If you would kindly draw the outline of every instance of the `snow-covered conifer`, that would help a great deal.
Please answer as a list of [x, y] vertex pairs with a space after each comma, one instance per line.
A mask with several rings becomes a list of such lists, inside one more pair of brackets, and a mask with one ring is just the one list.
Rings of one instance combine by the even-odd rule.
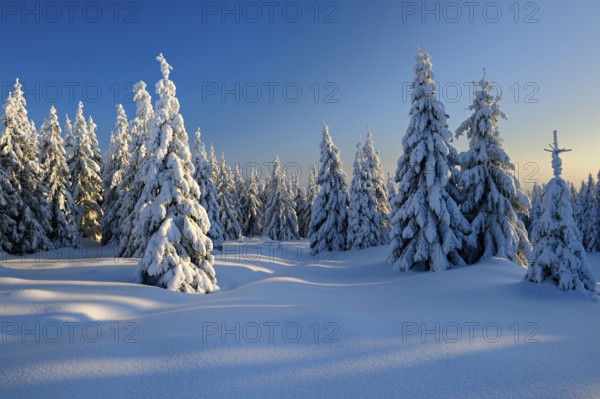
[[102, 169], [103, 164], [103, 160], [96, 133], [97, 126], [92, 117], [93, 116], [89, 116], [88, 121], [88, 133], [91, 145], [93, 155], [93, 159], [96, 164]]
[[65, 118], [64, 141], [63, 139], [66, 160], [68, 165], [77, 146], [76, 139], [73, 133], [73, 129], [71, 121], [68, 115], [66, 115]]
[[293, 189], [292, 188], [293, 197], [292, 197], [297, 218], [298, 222], [298, 232], [300, 237], [306, 237], [308, 232], [308, 224], [304, 225], [301, 222], [301, 217], [303, 213], [307, 208], [306, 199], [306, 190], [302, 187], [301, 187], [299, 182], [300, 178], [299, 175], [294, 175], [292, 183]]
[[528, 232], [532, 233], [535, 225], [539, 219], [541, 214], [541, 209], [543, 194], [543, 189], [539, 184], [534, 184], [532, 191], [531, 200], [532, 205], [529, 214], [529, 227]]
[[103, 217], [101, 223], [102, 239], [102, 243], [106, 244], [112, 241], [119, 242], [120, 236], [121, 222], [119, 216], [120, 209], [123, 203], [122, 198], [124, 193], [122, 184], [125, 171], [128, 165], [130, 156], [129, 151], [130, 142], [128, 120], [124, 109], [122, 105], [118, 103], [115, 130], [111, 135], [109, 148], [103, 164], [102, 172], [102, 176], [104, 191], [102, 209], [103, 207]]
[[530, 201], [515, 174], [515, 168], [503, 147], [499, 129], [499, 120], [506, 117], [499, 105], [500, 98], [492, 94], [493, 86], [486, 78], [484, 72], [484, 76], [476, 85], [475, 98], [469, 109], [473, 111], [472, 115], [460, 125], [456, 132], [457, 138], [466, 133], [469, 140], [469, 149], [460, 155], [459, 160], [461, 168], [462, 181], [465, 197], [461, 205], [461, 209], [468, 219], [472, 229], [463, 252], [465, 260], [469, 263], [475, 263], [480, 259], [495, 256], [509, 259], [523, 265], [527, 264], [527, 254], [532, 249], [524, 224], [516, 215], [520, 212], [527, 214], [530, 207]]
[[[390, 209], [391, 207], [391, 200], [396, 196], [398, 192], [395, 181], [394, 180], [391, 174], [388, 171], [386, 181], [386, 185], [388, 197], [388, 199], [390, 203]], [[390, 216], [394, 214], [394, 211], [393, 208], [390, 212]]]
[[223, 228], [223, 235], [226, 240], [236, 240], [242, 237], [240, 206], [235, 190], [235, 185], [230, 167], [226, 164], [224, 154], [221, 155], [221, 163], [219, 167], [219, 173], [217, 180], [218, 203], [220, 208], [220, 214], [219, 218]]
[[7, 252], [20, 254], [53, 248], [48, 236], [51, 231], [50, 219], [51, 215], [49, 206], [46, 200], [47, 187], [43, 181], [43, 172], [39, 162], [39, 148], [32, 135], [32, 127], [27, 114], [26, 103], [20, 82], [17, 78], [14, 87], [14, 91], [8, 95], [4, 108], [5, 113], [2, 119], [4, 130], [0, 138], [0, 191], [0, 234], [2, 238], [1, 247]]
[[215, 185], [219, 184], [218, 183], [218, 178], [220, 170], [215, 151], [214, 147], [211, 143], [210, 149], [209, 162], [211, 166], [211, 177]]
[[147, 145], [151, 124], [154, 114], [150, 95], [146, 89], [146, 82], [140, 81], [133, 86], [134, 100], [136, 104], [136, 117], [129, 123], [129, 131], [130, 139], [128, 152], [130, 156], [125, 169], [119, 189], [121, 193], [121, 204], [118, 214], [120, 229], [119, 245], [118, 252], [119, 256], [134, 256], [139, 242], [133, 234], [133, 229], [137, 219], [136, 204], [143, 191], [144, 183], [144, 178], [141, 171], [147, 158]]
[[393, 228], [390, 234], [391, 248], [390, 261], [394, 268], [404, 271], [411, 269], [438, 271], [448, 269], [451, 264], [459, 264], [463, 262], [459, 254], [462, 244], [462, 235], [468, 232], [469, 226], [456, 203], [448, 191], [451, 169], [448, 158], [451, 153], [451, 134], [447, 127], [447, 117], [444, 106], [436, 97], [435, 83], [429, 54], [419, 49], [416, 59], [409, 127], [402, 140], [403, 154], [398, 160], [395, 181], [399, 183], [398, 193], [392, 200], [392, 208], [396, 212], [392, 217]]
[[315, 200], [317, 193], [317, 187], [316, 183], [317, 177], [317, 173], [316, 168], [312, 167], [309, 174], [308, 179], [308, 184], [305, 192], [304, 199], [304, 204], [297, 214], [298, 218], [299, 227], [299, 231], [300, 237], [305, 238], [309, 237], [310, 224], [313, 204]]
[[358, 143], [355, 158], [353, 165], [353, 178], [351, 183], [350, 194], [348, 232], [348, 249], [362, 249], [387, 243], [387, 231], [384, 231], [382, 221], [382, 215], [378, 209], [379, 204], [375, 187], [372, 180], [373, 176], [372, 167], [364, 157], [365, 153], [360, 143]]
[[562, 167], [560, 152], [570, 151], [558, 147], [556, 130], [554, 136], [554, 143], [550, 146], [552, 150], [545, 150], [552, 153], [552, 164], [554, 172], [554, 176], [544, 189], [540, 218], [534, 227], [533, 238], [535, 245], [530, 257], [530, 263], [525, 279], [535, 283], [540, 283], [547, 280], [553, 281], [563, 290], [573, 290], [596, 293], [596, 280], [587, 262], [586, 255], [581, 242], [582, 237], [576, 226], [573, 216], [570, 191], [565, 182], [561, 177]]
[[73, 133], [75, 136], [77, 144], [72, 156], [70, 167], [70, 172], [73, 180], [71, 188], [73, 198], [78, 207], [78, 226], [82, 236], [98, 241], [101, 239], [100, 222], [102, 215], [102, 211], [100, 204], [102, 201], [102, 181], [100, 175], [100, 166], [95, 160], [91, 137], [83, 113], [83, 103], [79, 102], [76, 116], [73, 127]]
[[245, 236], [252, 237], [260, 236], [262, 233], [262, 226], [261, 222], [263, 217], [263, 205], [259, 197], [258, 176], [256, 170], [253, 170], [248, 180], [247, 187], [244, 195], [241, 200], [241, 209], [243, 233]]
[[186, 132], [183, 119], [179, 112], [179, 104], [174, 83], [168, 78], [172, 69], [161, 53], [157, 58], [161, 65], [162, 78], [156, 85], [157, 100], [148, 142], [149, 161], [144, 164], [145, 185], [140, 200], [142, 204], [135, 228], [139, 237], [146, 237], [145, 243], [140, 248], [143, 252], [136, 274], [136, 280], [141, 283], [160, 287], [175, 291], [194, 293], [211, 293], [218, 289], [213, 265], [214, 259], [211, 253], [213, 246], [206, 234], [211, 226], [205, 210], [197, 201], [200, 196], [199, 187], [193, 177], [194, 171]]
[[43, 179], [47, 185], [46, 199], [50, 207], [50, 221], [51, 229], [49, 233], [49, 238], [57, 247], [74, 246], [79, 245], [79, 235], [77, 225], [77, 208], [69, 189], [71, 180], [66, 160], [66, 156], [61, 135], [61, 130], [55, 108], [51, 107], [49, 116], [41, 126], [40, 137], [40, 158], [43, 174]]
[[373, 136], [369, 129], [363, 148], [363, 157], [364, 169], [368, 174], [367, 179], [370, 180], [376, 195], [377, 205], [376, 209], [380, 216], [382, 233], [380, 234], [382, 241], [379, 245], [389, 243], [389, 233], [391, 230], [390, 216], [391, 208], [389, 204], [388, 193], [381, 163], [378, 152], [374, 149]]
[[573, 198], [573, 215], [577, 225], [579, 231], [582, 232], [584, 229], [587, 208], [583, 201], [587, 198], [586, 190], [587, 186], [585, 181], [583, 179], [580, 184], [580, 188], [577, 196]]
[[274, 160], [272, 173], [267, 190], [268, 194], [268, 198], [265, 206], [263, 226], [264, 226], [263, 234], [271, 239], [281, 241], [297, 239], [299, 238], [297, 217], [287, 184], [286, 179], [281, 169], [279, 157], [276, 155]]
[[580, 231], [582, 235], [582, 243], [585, 250], [589, 252], [594, 252], [600, 249], [598, 241], [599, 228], [598, 227], [598, 200], [595, 195], [595, 183], [592, 175], [589, 173], [587, 184], [583, 185], [579, 197], [578, 204], [580, 208], [577, 213], [580, 219], [579, 224]]
[[329, 133], [329, 127], [324, 123], [322, 134], [322, 139], [320, 147], [320, 168], [317, 183], [320, 188], [313, 204], [309, 230], [311, 252], [312, 256], [325, 251], [345, 251], [347, 246], [348, 212], [349, 197], [347, 189], [346, 176], [343, 170], [339, 149], [335, 146]]
[[222, 250], [223, 246], [223, 229], [220, 219], [220, 208], [217, 200], [218, 196], [216, 186], [212, 179], [212, 165], [208, 160], [204, 144], [201, 140], [201, 134], [199, 128], [196, 133], [196, 140], [192, 150], [192, 157], [195, 169], [194, 178], [198, 183], [200, 190], [200, 203], [206, 211], [210, 222], [210, 228], [207, 234], [212, 241], [215, 249]]
[[246, 181], [243, 176], [238, 163], [235, 164], [233, 179], [234, 177], [234, 182], [235, 192], [238, 198], [238, 202], [240, 202], [241, 204], [242, 199], [245, 195], [246, 189]]

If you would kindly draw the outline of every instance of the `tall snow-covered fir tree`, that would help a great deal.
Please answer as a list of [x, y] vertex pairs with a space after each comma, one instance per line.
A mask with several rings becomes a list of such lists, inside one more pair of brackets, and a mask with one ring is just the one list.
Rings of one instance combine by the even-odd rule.
[[109, 148], [103, 163], [102, 176], [104, 191], [102, 209], [103, 207], [103, 216], [101, 222], [102, 240], [102, 244], [106, 244], [112, 241], [119, 242], [120, 239], [121, 223], [119, 216], [120, 209], [123, 203], [123, 178], [130, 158], [129, 147], [130, 143], [129, 130], [129, 123], [124, 109], [122, 105], [118, 103], [115, 130], [111, 135]]
[[316, 182], [317, 178], [317, 172], [315, 167], [311, 167], [309, 173], [308, 178], [308, 182], [304, 198], [304, 203], [303, 207], [299, 209], [298, 218], [299, 227], [299, 231], [300, 237], [305, 238], [309, 237], [310, 224], [312, 212], [312, 207], [316, 197], [318, 191]]
[[2, 239], [1, 246], [4, 251], [17, 254], [30, 253], [39, 250], [51, 249], [53, 245], [48, 236], [51, 231], [51, 215], [50, 208], [46, 200], [47, 188], [43, 180], [43, 172], [39, 162], [39, 148], [32, 135], [31, 126], [28, 116], [21, 84], [17, 78], [13, 93], [9, 94], [4, 106], [5, 113], [2, 119], [4, 129], [0, 137], [0, 214], [0, 235]]
[[118, 214], [120, 229], [119, 245], [118, 252], [119, 256], [130, 257], [134, 255], [138, 247], [139, 242], [133, 234], [133, 229], [137, 219], [136, 204], [143, 191], [144, 185], [144, 179], [142, 175], [143, 165], [147, 158], [147, 144], [154, 113], [150, 95], [146, 89], [146, 82], [140, 81], [133, 86], [134, 100], [136, 104], [136, 115], [129, 125], [129, 133], [130, 137], [128, 152], [130, 156], [125, 168], [119, 188], [121, 195], [121, 204]]
[[208, 159], [204, 144], [201, 140], [201, 134], [199, 128], [196, 133], [196, 140], [192, 150], [192, 157], [195, 169], [194, 177], [199, 185], [200, 191], [200, 203], [206, 211], [210, 222], [210, 228], [207, 234], [212, 241], [215, 249], [222, 250], [224, 241], [223, 230], [220, 219], [220, 208], [217, 200], [218, 196], [216, 186], [212, 179], [212, 166]]
[[582, 241], [584, 249], [589, 252], [594, 252], [600, 249], [599, 243], [598, 210], [598, 200], [595, 195], [595, 184], [593, 176], [589, 173], [587, 184], [582, 184], [582, 189], [580, 192], [579, 199], [577, 203], [578, 208], [576, 212], [579, 220], [578, 221], [579, 228], [582, 235]]
[[390, 262], [394, 268], [404, 271], [412, 269], [436, 271], [448, 269], [451, 265], [464, 263], [459, 253], [463, 244], [462, 235], [468, 233], [469, 225], [448, 190], [451, 168], [448, 157], [451, 153], [451, 133], [447, 127], [447, 117], [444, 106], [436, 97], [436, 88], [429, 54], [419, 49], [416, 59], [409, 127], [402, 140], [403, 153], [398, 161], [394, 179], [399, 183], [398, 193], [392, 200], [391, 206], [395, 213], [392, 217], [392, 230], [390, 234], [391, 248]]
[[324, 123], [322, 134], [322, 139], [320, 147], [320, 168], [317, 183], [319, 190], [312, 207], [311, 220], [309, 230], [311, 252], [312, 256], [325, 251], [333, 252], [347, 250], [348, 213], [349, 197], [347, 186], [346, 177], [341, 160], [339, 149], [335, 146], [329, 133], [329, 127]]
[[484, 77], [476, 85], [474, 101], [469, 109], [473, 111], [472, 115], [460, 125], [456, 132], [457, 138], [466, 133], [469, 140], [469, 149], [459, 156], [463, 187], [465, 195], [461, 208], [471, 224], [472, 231], [463, 252], [465, 260], [471, 264], [481, 259], [496, 256], [508, 259], [523, 265], [527, 265], [527, 254], [532, 249], [524, 224], [516, 215], [520, 212], [527, 214], [530, 207], [530, 201], [515, 174], [515, 168], [503, 147], [503, 143], [499, 130], [499, 120], [506, 117], [499, 105], [500, 98], [492, 95], [493, 86], [486, 78], [484, 72]]
[[561, 290], [572, 290], [596, 293], [596, 280], [587, 262], [586, 254], [581, 241], [582, 237], [576, 226], [571, 206], [571, 193], [565, 181], [561, 178], [562, 168], [561, 153], [569, 150], [559, 148], [555, 130], [553, 143], [548, 151], [552, 153], [552, 165], [554, 172], [554, 176], [544, 189], [540, 218], [534, 227], [533, 238], [535, 245], [530, 257], [530, 264], [527, 271], [526, 279], [535, 283], [540, 283], [547, 280], [552, 281], [558, 285]]
[[135, 227], [140, 236], [146, 236], [146, 244], [142, 245], [143, 253], [136, 274], [136, 280], [141, 283], [160, 287], [175, 291], [194, 293], [210, 293], [218, 290], [213, 264], [215, 260], [211, 254], [213, 244], [206, 234], [211, 226], [206, 212], [198, 201], [200, 194], [199, 187], [193, 177], [194, 169], [189, 148], [188, 139], [176, 94], [175, 84], [168, 78], [172, 69], [161, 53], [157, 58], [161, 65], [162, 78], [156, 85], [157, 100], [148, 142], [149, 161], [144, 166], [145, 186], [140, 200], [142, 205], [139, 211], [139, 218]]
[[73, 198], [78, 207], [78, 226], [82, 236], [97, 241], [101, 239], [100, 223], [102, 216], [102, 210], [100, 204], [102, 201], [102, 181], [100, 175], [100, 165], [96, 162], [91, 137], [83, 113], [83, 103], [79, 102], [73, 129], [77, 144], [72, 156], [70, 166], [70, 173], [73, 179], [71, 187]]
[[369, 128], [363, 148], [363, 162], [365, 165], [365, 171], [370, 175], [366, 178], [370, 180], [376, 195], [377, 205], [376, 209], [380, 216], [381, 224], [381, 236], [382, 242], [379, 244], [387, 244], [389, 241], [389, 233], [391, 230], [390, 216], [391, 210], [388, 197], [388, 192], [378, 152], [374, 149], [373, 136]]
[[284, 241], [288, 240], [299, 239], [297, 215], [294, 209], [294, 206], [285, 177], [281, 169], [279, 157], [276, 155], [274, 160], [272, 173], [267, 190], [268, 196], [263, 218], [263, 234], [273, 240]]
[[247, 188], [244, 195], [241, 200], [241, 210], [243, 234], [249, 237], [254, 237], [261, 236], [262, 232], [263, 205], [259, 195], [259, 183], [257, 171], [254, 169], [248, 179]]
[[222, 154], [218, 173], [217, 182], [218, 202], [220, 210], [219, 219], [223, 228], [223, 235], [225, 240], [236, 240], [242, 238], [241, 218], [240, 211], [240, 205], [235, 190], [235, 185], [230, 167], [226, 164], [224, 154]]
[[[372, 165], [364, 156], [369, 152], [365, 152], [363, 147], [358, 142], [353, 167], [353, 178], [351, 183], [350, 194], [348, 232], [348, 249], [362, 249], [387, 243], [388, 239], [388, 233], [384, 226], [382, 219], [383, 215], [378, 208], [379, 204], [375, 185], [373, 181]], [[384, 191], [385, 199], [388, 195]]]
[[79, 235], [77, 225], [77, 208], [70, 191], [70, 175], [66, 160], [66, 154], [61, 136], [61, 129], [55, 108], [52, 106], [48, 117], [41, 126], [40, 137], [40, 160], [43, 173], [43, 179], [47, 185], [46, 199], [50, 207], [50, 221], [51, 229], [49, 233], [49, 238], [58, 247], [76, 247], [79, 243]]

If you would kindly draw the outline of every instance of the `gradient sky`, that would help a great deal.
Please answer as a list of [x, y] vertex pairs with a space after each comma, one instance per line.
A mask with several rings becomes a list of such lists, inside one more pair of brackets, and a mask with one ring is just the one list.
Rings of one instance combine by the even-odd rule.
[[[269, 162], [277, 152], [285, 163], [300, 163], [306, 176], [307, 166], [317, 161], [323, 119], [329, 124], [334, 141], [341, 150], [345, 168], [350, 174], [355, 145], [370, 125], [386, 171], [393, 172], [401, 150], [401, 139], [407, 127], [409, 108], [407, 86], [412, 78], [417, 45], [430, 53], [452, 131], [469, 115], [470, 92], [468, 83], [481, 78], [484, 70], [503, 92], [502, 105], [510, 120], [501, 123], [501, 135], [523, 182], [546, 181], [551, 177], [550, 156], [542, 150], [550, 143], [553, 129], [559, 130], [560, 144], [574, 151], [564, 155], [564, 177], [577, 183], [591, 171], [595, 175], [600, 167], [598, 130], [600, 82], [596, 75], [600, 60], [599, 2], [528, 1], [466, 2], [410, 2], [394, 0], [282, 1], [277, 2], [145, 1], [78, 2], [77, 7], [61, 2], [1, 2], [0, 17], [3, 51], [0, 66], [4, 98], [16, 76], [25, 84], [29, 113], [39, 127], [52, 103], [57, 107], [62, 123], [66, 112], [73, 118], [78, 100], [84, 100], [86, 112], [96, 119], [101, 147], [106, 150], [115, 117], [115, 103], [123, 102], [130, 119], [136, 111], [129, 92], [133, 81], [146, 80], [152, 95], [161, 71], [154, 57], [161, 51], [174, 68], [171, 78], [175, 82], [188, 134], [201, 127], [205, 141], [214, 144], [218, 152], [224, 151], [229, 163]], [[239, 83], [239, 103], [233, 93], [221, 98], [221, 85], [234, 89]], [[461, 150], [468, 146], [464, 137], [455, 144]], [[274, 96], [270, 102], [268, 85], [274, 86]], [[294, 103], [298, 86], [303, 95]], [[262, 87], [261, 97], [257, 99], [256, 87]]]

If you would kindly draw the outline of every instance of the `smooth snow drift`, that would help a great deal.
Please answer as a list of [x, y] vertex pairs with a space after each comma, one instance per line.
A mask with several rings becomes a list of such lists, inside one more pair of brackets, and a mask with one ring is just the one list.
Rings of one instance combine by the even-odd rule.
[[[152, 397], [362, 397], [389, 397], [531, 398], [600, 397], [599, 304], [576, 292], [562, 292], [554, 285], [524, 283], [525, 268], [500, 259], [438, 273], [394, 272], [386, 262], [389, 246], [311, 256], [307, 240], [280, 243], [254, 239], [239, 243], [225, 242], [223, 252], [214, 252], [220, 292], [209, 295], [189, 295], [132, 283], [137, 261], [113, 257], [117, 249], [86, 243], [83, 249], [54, 251], [25, 257], [2, 256], [0, 271], [0, 318], [1, 336], [0, 367], [0, 398]], [[600, 255], [592, 255], [589, 260], [596, 275], [600, 273]]]

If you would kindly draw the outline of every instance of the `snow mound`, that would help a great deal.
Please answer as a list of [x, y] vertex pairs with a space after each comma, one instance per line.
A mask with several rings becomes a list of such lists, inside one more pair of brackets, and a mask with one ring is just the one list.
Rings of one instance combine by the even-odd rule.
[[[599, 304], [580, 294], [562, 291], [550, 284], [535, 285], [523, 281], [526, 269], [506, 260], [492, 259], [478, 264], [437, 273], [393, 272], [386, 262], [389, 246], [311, 256], [307, 240], [278, 243], [269, 240], [247, 239], [243, 242], [225, 242], [223, 252], [214, 252], [216, 272], [221, 292], [208, 295], [188, 295], [132, 283], [136, 261], [115, 259], [109, 250], [96, 259], [45, 262], [12, 257], [0, 263], [0, 317], [2, 348], [0, 376], [3, 397], [39, 397], [62, 398], [85, 397], [197, 397], [210, 385], [211, 397], [454, 397], [459, 398], [600, 397]], [[590, 255], [590, 264], [597, 274], [600, 270], [600, 255]]]

